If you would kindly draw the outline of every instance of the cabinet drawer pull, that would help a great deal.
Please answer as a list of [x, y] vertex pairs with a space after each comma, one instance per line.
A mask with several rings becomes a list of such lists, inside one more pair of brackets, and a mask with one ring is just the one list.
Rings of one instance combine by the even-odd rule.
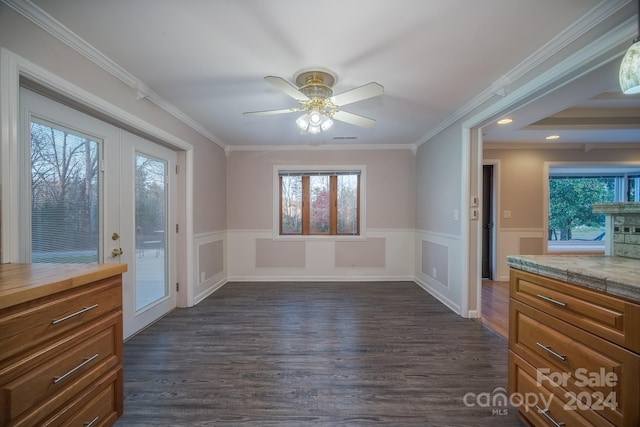
[[565, 423], [563, 422], [558, 422], [552, 417], [548, 414], [548, 410], [544, 410], [537, 405], [536, 404], [536, 408], [539, 414], [541, 414], [545, 417], [556, 427], [561, 427], [565, 425]]
[[99, 416], [96, 416], [95, 418], [90, 421], [83, 423], [83, 426], [86, 427], [90, 427], [94, 425], [99, 419]]
[[100, 355], [96, 354], [92, 356], [84, 359], [84, 361], [66, 373], [60, 376], [57, 376], [53, 378], [53, 383], [56, 384], [83, 367], [95, 359]]
[[52, 324], [54, 325], [74, 317], [79, 315], [96, 308], [98, 307], [98, 303], [93, 305], [89, 306], [82, 309], [76, 312], [63, 317], [58, 319], [54, 319], [52, 320]]
[[559, 301], [547, 296], [539, 294], [536, 295], [536, 296], [541, 299], [554, 304], [562, 307], [566, 307], [567, 304], [563, 302]]
[[566, 359], [567, 359], [565, 355], [562, 355], [554, 351], [549, 347], [551, 346], [547, 346], [538, 342], [536, 344], [540, 347], [542, 348], [549, 353], [562, 361], [566, 361]]

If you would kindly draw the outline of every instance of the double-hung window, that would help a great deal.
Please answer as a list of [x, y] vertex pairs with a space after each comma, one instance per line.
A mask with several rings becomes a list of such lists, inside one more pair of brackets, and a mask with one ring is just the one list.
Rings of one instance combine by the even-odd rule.
[[321, 171], [311, 171], [279, 170], [278, 174], [279, 190], [279, 235], [360, 235], [360, 212], [361, 170]]

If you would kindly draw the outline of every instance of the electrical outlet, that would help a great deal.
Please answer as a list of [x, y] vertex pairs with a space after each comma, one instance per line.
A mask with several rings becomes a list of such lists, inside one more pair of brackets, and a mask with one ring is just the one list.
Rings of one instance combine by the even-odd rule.
[[206, 280], [206, 276], [205, 272], [201, 272], [200, 277], [200, 281], [201, 283], [205, 281]]
[[437, 278], [437, 270], [434, 266], [432, 269], [432, 276], [433, 278]]

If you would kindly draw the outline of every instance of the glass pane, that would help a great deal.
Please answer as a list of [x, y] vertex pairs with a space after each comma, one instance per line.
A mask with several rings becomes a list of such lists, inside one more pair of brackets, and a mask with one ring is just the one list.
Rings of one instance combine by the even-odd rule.
[[627, 201], [632, 202], [636, 202], [640, 201], [640, 177], [628, 177], [628, 190]]
[[167, 201], [166, 170], [167, 166], [165, 162], [156, 160], [137, 153], [135, 159], [135, 215], [136, 237], [136, 310], [139, 310], [168, 295], [166, 236], [167, 232], [166, 215]]
[[339, 175], [337, 178], [337, 232], [340, 234], [358, 234], [358, 185], [359, 175]]
[[31, 144], [31, 205], [32, 219], [31, 257], [33, 263], [97, 263], [99, 259], [99, 226], [100, 222], [99, 191], [99, 142], [77, 134], [42, 123], [30, 122]]
[[281, 183], [282, 198], [281, 202], [282, 206], [281, 219], [282, 227], [281, 234], [301, 234], [302, 230], [302, 176], [281, 176]]
[[615, 195], [615, 177], [554, 177], [549, 179], [549, 228], [548, 241], [602, 241], [605, 233], [605, 222], [604, 215], [592, 213], [592, 204], [598, 202], [613, 202]]
[[329, 176], [310, 176], [310, 233], [328, 233], [329, 231], [330, 203]]

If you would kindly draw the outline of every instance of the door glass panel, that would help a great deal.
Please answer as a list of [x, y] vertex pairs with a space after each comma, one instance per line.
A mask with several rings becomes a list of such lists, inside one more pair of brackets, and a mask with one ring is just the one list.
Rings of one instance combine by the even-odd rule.
[[329, 185], [330, 180], [328, 175], [320, 176], [310, 176], [310, 233], [328, 233], [329, 231], [330, 200]]
[[31, 152], [31, 260], [35, 263], [97, 263], [100, 258], [100, 188], [99, 181], [100, 143], [87, 137], [45, 122], [31, 121], [30, 126]]
[[167, 230], [166, 214], [168, 193], [166, 183], [166, 162], [153, 159], [142, 154], [136, 153], [135, 158], [135, 218], [136, 240], [136, 311], [141, 309], [168, 295], [166, 238]]

